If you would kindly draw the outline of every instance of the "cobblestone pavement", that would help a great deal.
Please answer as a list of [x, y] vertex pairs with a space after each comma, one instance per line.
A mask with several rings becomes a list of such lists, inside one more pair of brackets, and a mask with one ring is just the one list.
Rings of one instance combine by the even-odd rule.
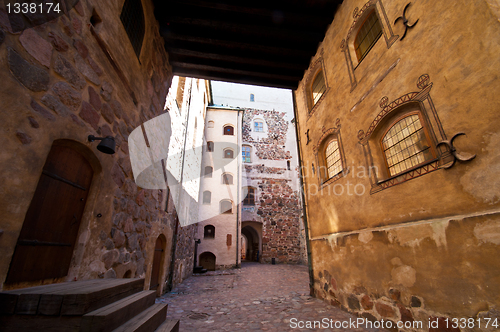
[[[380, 329], [346, 328], [335, 328], [335, 321], [355, 321], [357, 317], [309, 296], [308, 277], [308, 270], [306, 266], [283, 265], [271, 265], [255, 263], [243, 263], [241, 269], [210, 272], [204, 275], [194, 275], [186, 280], [172, 291], [157, 299], [157, 302], [168, 303], [168, 318], [181, 320], [180, 331], [302, 331], [384, 331]], [[295, 326], [293, 322], [319, 321], [326, 318], [333, 328], [301, 329]]]

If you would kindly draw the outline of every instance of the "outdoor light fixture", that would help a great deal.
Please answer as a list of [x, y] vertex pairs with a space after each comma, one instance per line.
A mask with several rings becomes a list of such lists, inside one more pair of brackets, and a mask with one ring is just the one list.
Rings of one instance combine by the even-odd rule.
[[92, 135], [89, 135], [88, 138], [89, 142], [92, 142], [96, 140], [100, 140], [102, 141], [98, 144], [97, 149], [102, 152], [108, 154], [113, 154], [115, 153], [115, 149], [116, 143], [114, 137], [110, 136], [104, 137], [96, 137]]

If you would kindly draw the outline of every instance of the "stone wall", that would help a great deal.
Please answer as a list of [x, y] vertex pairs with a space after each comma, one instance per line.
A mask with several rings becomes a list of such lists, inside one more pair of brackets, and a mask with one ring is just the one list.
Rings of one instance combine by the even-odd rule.
[[[4, 129], [0, 135], [5, 145], [0, 157], [1, 180], [4, 185], [0, 195], [3, 203], [0, 208], [3, 220], [0, 250], [0, 280], [3, 284], [23, 221], [48, 153], [55, 140], [61, 140], [84, 151], [95, 159], [93, 178], [68, 276], [60, 279], [42, 281], [46, 283], [104, 277], [123, 277], [128, 270], [127, 276], [145, 277], [148, 288], [156, 239], [162, 233], [167, 240], [163, 266], [169, 266], [171, 240], [174, 226], [173, 217], [164, 212], [165, 196], [162, 190], [147, 190], [136, 187], [132, 177], [127, 140], [131, 131], [142, 123], [162, 113], [163, 105], [171, 80], [170, 68], [154, 16], [152, 2], [143, 1], [146, 29], [142, 49], [138, 59], [120, 20], [120, 14], [123, 1], [112, 3], [87, 0], [81, 0], [67, 14], [35, 27], [14, 33], [4, 12], [0, 12], [0, 71], [2, 110], [0, 116]], [[86, 140], [89, 134], [97, 136], [114, 136], [117, 144], [115, 155], [106, 155], [96, 150], [97, 142], [91, 143]], [[3, 289], [27, 286], [35, 283], [4, 284]], [[166, 268], [160, 277], [165, 280]]]
[[294, 192], [289, 184], [290, 180], [284, 179], [279, 179], [267, 178], [258, 180], [259, 199], [259, 203], [257, 212], [263, 224], [262, 235], [262, 261], [266, 263], [270, 263], [274, 257], [277, 263], [302, 263], [300, 252], [301, 247], [299, 221], [300, 209], [299, 200], [296, 192]]

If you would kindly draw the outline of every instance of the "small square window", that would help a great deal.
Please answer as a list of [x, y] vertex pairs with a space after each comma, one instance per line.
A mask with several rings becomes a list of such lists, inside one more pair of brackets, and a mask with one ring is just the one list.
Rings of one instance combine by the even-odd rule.
[[263, 122], [257, 121], [255, 122], [254, 123], [254, 131], [257, 132], [264, 132]]

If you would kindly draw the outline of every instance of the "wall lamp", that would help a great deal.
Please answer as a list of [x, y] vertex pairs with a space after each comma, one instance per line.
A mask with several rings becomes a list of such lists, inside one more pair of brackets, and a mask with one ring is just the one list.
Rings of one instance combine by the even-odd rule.
[[98, 144], [97, 149], [102, 152], [108, 154], [113, 154], [115, 153], [115, 149], [116, 143], [114, 137], [110, 136], [104, 137], [96, 137], [92, 135], [88, 135], [88, 140], [89, 142], [93, 142], [96, 140], [100, 140], [102, 141]]

